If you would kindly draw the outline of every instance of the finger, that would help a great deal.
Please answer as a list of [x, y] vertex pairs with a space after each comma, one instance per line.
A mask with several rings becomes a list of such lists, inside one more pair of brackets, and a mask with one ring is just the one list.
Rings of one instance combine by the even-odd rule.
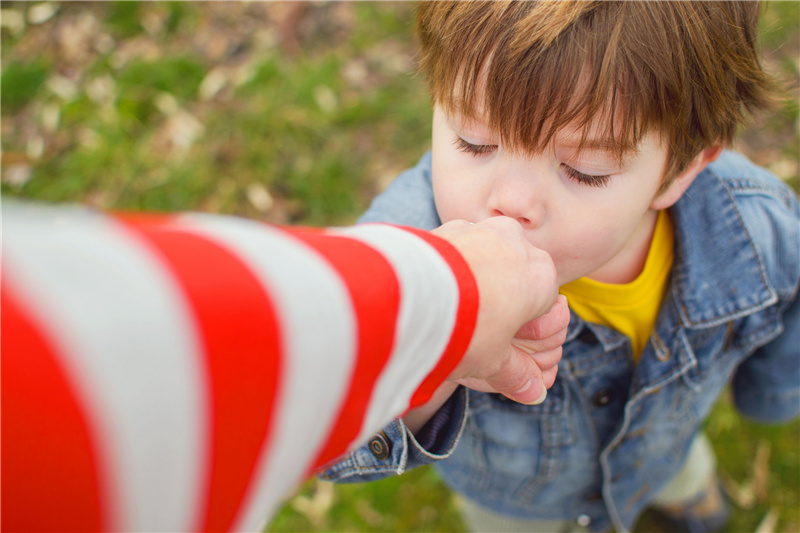
[[539, 367], [543, 372], [555, 366], [557, 366], [562, 357], [563, 351], [562, 346], [558, 346], [557, 348], [543, 352], [531, 354], [531, 356]]
[[543, 371], [543, 376], [542, 380], [546, 388], [550, 389], [553, 385], [557, 376], [558, 366], [556, 365]]
[[[488, 384], [486, 380], [474, 378], [465, 378], [457, 380], [458, 383], [468, 388], [481, 392], [494, 393], [499, 393], [496, 389]], [[547, 389], [550, 389], [553, 385], [557, 376], [558, 366], [554, 366], [542, 371], [542, 381]]]
[[536, 340], [541, 340], [548, 339], [554, 336], [561, 336], [566, 337], [566, 332], [570, 319], [570, 314], [566, 297], [559, 293], [555, 302], [548, 312], [541, 316], [524, 324], [517, 332], [515, 337], [523, 339]]
[[513, 218], [506, 216], [493, 216], [479, 222], [477, 225], [486, 228], [491, 228], [502, 233], [518, 234], [523, 235], [523, 228], [521, 224]]
[[516, 347], [508, 346], [509, 352], [505, 358], [505, 363], [500, 371], [485, 381], [495, 390], [517, 402], [529, 405], [539, 404], [545, 399], [547, 392], [544, 384], [542, 371], [530, 355]]
[[442, 224], [438, 229], [438, 231], [457, 228], [466, 228], [474, 224], [462, 219], [455, 219]]
[[457, 383], [475, 391], [491, 393], [497, 393], [496, 389], [487, 384], [485, 379], [469, 378], [456, 379]]
[[533, 340], [524, 338], [514, 337], [511, 342], [522, 350], [532, 354], [543, 352], [554, 349], [562, 345], [566, 338], [566, 330], [562, 330], [551, 336], [543, 339]]

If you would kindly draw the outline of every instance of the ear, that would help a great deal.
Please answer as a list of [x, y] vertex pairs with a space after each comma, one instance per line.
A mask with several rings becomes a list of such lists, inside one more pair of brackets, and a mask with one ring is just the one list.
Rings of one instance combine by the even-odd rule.
[[660, 210], [668, 208], [675, 204], [689, 187], [697, 176], [705, 169], [707, 165], [716, 160], [722, 151], [722, 145], [714, 145], [704, 149], [688, 166], [682, 173], [677, 176], [669, 186], [667, 190], [658, 195], [653, 201], [651, 205], [651, 209]]

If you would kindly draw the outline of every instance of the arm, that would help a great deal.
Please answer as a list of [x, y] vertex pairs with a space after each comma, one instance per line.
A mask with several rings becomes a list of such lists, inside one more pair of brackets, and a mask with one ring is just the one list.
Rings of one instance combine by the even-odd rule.
[[785, 422], [795, 418], [800, 414], [800, 299], [795, 298], [783, 316], [784, 331], [778, 338], [758, 350], [737, 369], [732, 385], [733, 396], [738, 410], [751, 419], [767, 423]]
[[[387, 457], [377, 457], [366, 447], [362, 447], [335, 464], [331, 464], [320, 474], [323, 478], [339, 481], [364, 481], [402, 473], [408, 469], [448, 457], [453, 450], [466, 420], [468, 395], [463, 386], [453, 394], [459, 382], [476, 389], [490, 391], [494, 389], [483, 383], [447, 380], [427, 404], [407, 413], [404, 417], [386, 426], [381, 436], [388, 438], [391, 454]], [[376, 197], [359, 222], [384, 222], [407, 225], [431, 230], [440, 226], [433, 197], [431, 178], [431, 156], [429, 152], [421, 158], [416, 166], [401, 173], [382, 194]], [[549, 320], [543, 317], [518, 334], [519, 345], [528, 353], [535, 354], [534, 359], [539, 365], [545, 386], [551, 386], [555, 377], [560, 351], [569, 318], [567, 303], [563, 301], [549, 313]], [[535, 385], [528, 393], [527, 401], [531, 403], [541, 397], [541, 388]], [[437, 420], [425, 427], [433, 416]]]
[[771, 177], [769, 183], [773, 194], [769, 196], [744, 197], [740, 207], [746, 220], [759, 221], [747, 227], [753, 239], [764, 251], [766, 274], [778, 299], [769, 311], [771, 317], [777, 320], [778, 335], [767, 344], [759, 348], [742, 363], [737, 370], [732, 385], [732, 390], [737, 408], [745, 415], [756, 420], [769, 423], [787, 421], [800, 415], [800, 205], [796, 193]]
[[[3, 289], [2, 293], [3, 513], [4, 528], [149, 530], [253, 529], [314, 466], [342, 452], [409, 407], [422, 404], [449, 374], [502, 382], [511, 394], [535, 372], [535, 364], [511, 346], [508, 330], [545, 311], [555, 297], [555, 281], [530, 275], [521, 232], [513, 239], [496, 239], [510, 228], [462, 228], [445, 240], [392, 227], [370, 226], [342, 231], [286, 231], [243, 220], [202, 215], [112, 217], [83, 210], [6, 204], [4, 210]], [[492, 312], [509, 319], [507, 325], [473, 326], [504, 298], [490, 296], [493, 290], [514, 290], [514, 286], [497, 286], [494, 278], [520, 278], [542, 295], [514, 310], [504, 306]], [[502, 363], [486, 360], [478, 350], [508, 347]], [[510, 265], [497, 262], [498, 252], [510, 253]], [[501, 246], [488, 255], [472, 248]]]

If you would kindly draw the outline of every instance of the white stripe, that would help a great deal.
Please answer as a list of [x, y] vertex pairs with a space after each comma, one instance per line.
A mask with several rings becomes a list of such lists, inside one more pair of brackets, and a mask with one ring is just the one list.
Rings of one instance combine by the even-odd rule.
[[196, 519], [198, 495], [204, 478], [205, 434], [204, 402], [207, 397], [204, 374], [199, 364], [196, 328], [187, 305], [167, 271], [136, 238], [112, 220], [82, 209], [52, 208], [4, 203], [4, 273], [57, 342], [70, 376], [95, 428], [95, 441], [101, 445], [100, 459], [112, 478], [104, 480], [111, 497], [111, 530], [146, 531], [177, 531], [189, 529]]
[[391, 357], [376, 385], [362, 431], [357, 440], [362, 441], [388, 421], [405, 411], [413, 394], [419, 385], [437, 364], [452, 335], [459, 301], [459, 287], [451, 268], [434, 248], [423, 240], [404, 230], [380, 224], [364, 224], [351, 229], [342, 230], [343, 234], [362, 241], [382, 253], [392, 266], [399, 280], [401, 299], [394, 347]]
[[262, 451], [256, 471], [254, 485], [245, 497], [244, 513], [237, 517], [233, 530], [254, 531], [282, 500], [283, 496], [296, 486], [332, 430], [332, 425], [347, 392], [356, 357], [356, 332], [355, 313], [349, 293], [342, 279], [327, 261], [311, 248], [281, 231], [255, 222], [239, 219], [191, 215], [183, 218], [187, 230], [197, 232], [231, 250], [247, 264], [267, 289], [280, 313], [279, 319], [285, 346], [278, 400], [272, 447]]

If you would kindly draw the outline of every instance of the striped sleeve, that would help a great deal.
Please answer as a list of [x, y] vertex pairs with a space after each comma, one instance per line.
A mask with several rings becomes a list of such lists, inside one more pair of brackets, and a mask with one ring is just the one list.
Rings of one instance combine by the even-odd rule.
[[448, 243], [423, 232], [382, 225], [323, 230], [277, 228], [237, 218], [195, 214], [163, 215], [110, 215], [77, 208], [4, 203], [0, 348], [1, 352], [2, 530], [210, 531], [256, 529], [274, 512], [284, 496], [316, 467], [347, 451], [391, 419], [425, 400], [459, 362], [471, 338], [477, 314], [478, 296], [475, 281], [460, 255]]

